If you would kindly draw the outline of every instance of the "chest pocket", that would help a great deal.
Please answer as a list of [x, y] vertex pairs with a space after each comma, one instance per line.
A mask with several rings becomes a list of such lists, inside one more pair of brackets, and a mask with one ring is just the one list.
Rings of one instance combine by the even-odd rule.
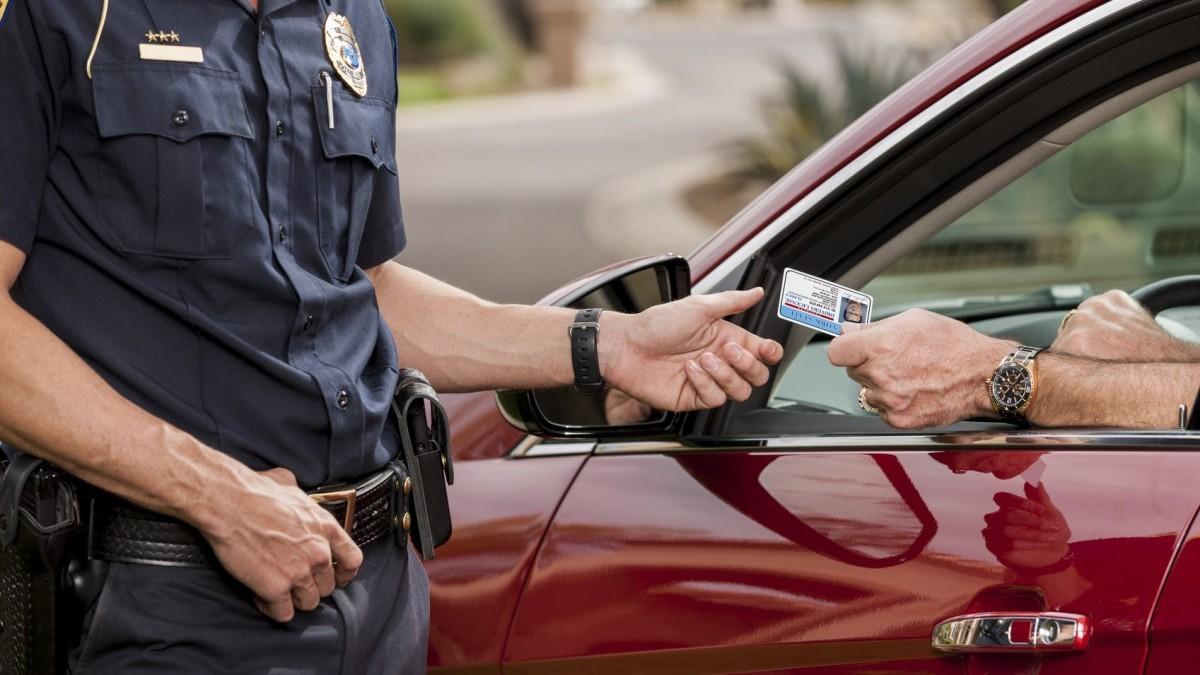
[[119, 247], [127, 253], [194, 259], [231, 257], [238, 241], [251, 230], [253, 209], [248, 141], [253, 137], [237, 73], [189, 65], [133, 62], [98, 64], [94, 70], [93, 91], [100, 138], [98, 188], [101, 220]]
[[[329, 84], [314, 87], [312, 93], [323, 158], [316, 162], [316, 198], [321, 252], [332, 276], [341, 281], [347, 281], [354, 269], [379, 170], [397, 174], [394, 144], [394, 109], [391, 101], [367, 97], [359, 98], [347, 92], [343, 86], [334, 81]], [[330, 102], [327, 86], [334, 88], [332, 103], [334, 121], [331, 129], [329, 113]]]

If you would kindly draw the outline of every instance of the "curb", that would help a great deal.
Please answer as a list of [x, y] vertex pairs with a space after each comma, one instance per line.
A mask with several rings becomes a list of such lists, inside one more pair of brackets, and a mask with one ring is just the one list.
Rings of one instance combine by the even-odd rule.
[[543, 91], [477, 98], [465, 101], [428, 104], [398, 109], [396, 116], [397, 129], [400, 133], [547, 121], [613, 112], [647, 103], [666, 95], [668, 88], [664, 79], [635, 49], [607, 47], [589, 50], [586, 60], [590, 84], [569, 90]]

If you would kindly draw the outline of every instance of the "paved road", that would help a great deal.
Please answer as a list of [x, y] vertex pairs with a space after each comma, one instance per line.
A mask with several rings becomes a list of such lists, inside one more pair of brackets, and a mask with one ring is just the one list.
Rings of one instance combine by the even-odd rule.
[[597, 44], [637, 50], [660, 74], [666, 86], [664, 95], [635, 106], [612, 111], [545, 119], [464, 125], [401, 132], [398, 154], [410, 244], [401, 261], [496, 301], [534, 301], [563, 282], [612, 261], [589, 242], [584, 230], [584, 208], [593, 192], [605, 182], [653, 165], [693, 156], [760, 129], [758, 99], [778, 85], [773, 63], [784, 56], [819, 70], [829, 57], [823, 38], [829, 20], [785, 22], [758, 19], [669, 21], [644, 17], [608, 21], [596, 27], [593, 39]]

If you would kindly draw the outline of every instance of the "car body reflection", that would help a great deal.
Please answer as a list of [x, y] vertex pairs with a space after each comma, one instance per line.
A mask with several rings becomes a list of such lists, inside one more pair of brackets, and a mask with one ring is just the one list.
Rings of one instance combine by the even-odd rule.
[[[554, 517], [517, 608], [505, 658], [514, 662], [539, 662], [547, 673], [592, 668], [611, 673], [671, 669], [689, 672], [752, 671], [855, 663], [895, 672], [962, 673], [962, 659], [935, 656], [928, 643], [935, 623], [966, 612], [1048, 608], [1106, 617], [1096, 628], [1096, 644], [1112, 646], [1069, 657], [1091, 672], [1120, 672], [1141, 662], [1149, 614], [1174, 548], [1195, 507], [1187, 477], [1200, 468], [1200, 459], [1183, 454], [1111, 451], [1103, 453], [962, 450], [963, 455], [907, 451], [879, 452], [787, 451], [774, 448], [763, 452], [698, 450], [666, 455], [597, 455], [586, 460]], [[1025, 503], [998, 504], [996, 494], [1037, 501], [1023, 490], [1023, 475], [1040, 460], [1045, 466], [1041, 482], [1046, 498], [1071, 525], [1067, 568], [1032, 578], [1022, 575], [1016, 539], [988, 522]], [[1137, 500], [1151, 484], [1156, 488], [1154, 503]]]

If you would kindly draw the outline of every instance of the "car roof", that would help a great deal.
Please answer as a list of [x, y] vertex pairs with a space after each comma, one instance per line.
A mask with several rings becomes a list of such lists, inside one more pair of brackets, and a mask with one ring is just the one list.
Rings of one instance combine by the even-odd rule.
[[731, 253], [811, 191], [880, 140], [974, 76], [1027, 44], [1107, 0], [1029, 0], [946, 55], [830, 140], [776, 183], [689, 256], [694, 281], [702, 278]]

